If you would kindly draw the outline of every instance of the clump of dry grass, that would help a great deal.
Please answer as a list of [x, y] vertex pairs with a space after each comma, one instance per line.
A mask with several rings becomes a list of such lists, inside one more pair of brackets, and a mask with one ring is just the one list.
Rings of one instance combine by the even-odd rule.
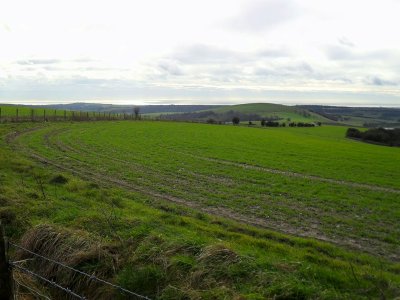
[[[111, 254], [109, 250], [104, 246], [90, 238], [87, 234], [77, 231], [72, 232], [49, 225], [39, 225], [25, 233], [20, 242], [21, 246], [31, 251], [61, 263], [67, 266], [72, 267], [104, 279], [113, 278], [116, 266], [116, 259]], [[22, 250], [18, 250], [16, 254], [16, 260], [24, 260], [28, 259], [27, 264], [28, 268], [48, 279], [53, 280], [62, 286], [67, 287], [79, 294], [83, 295], [91, 299], [109, 299], [114, 292], [113, 290], [87, 277], [44, 259], [35, 257], [34, 255]], [[52, 295], [58, 297], [66, 296], [62, 291], [50, 289]]]
[[238, 262], [240, 258], [235, 252], [225, 246], [221, 244], [214, 244], [216, 245], [211, 245], [204, 248], [198, 257], [198, 261], [205, 264], [209, 265], [213, 265], [230, 264]]

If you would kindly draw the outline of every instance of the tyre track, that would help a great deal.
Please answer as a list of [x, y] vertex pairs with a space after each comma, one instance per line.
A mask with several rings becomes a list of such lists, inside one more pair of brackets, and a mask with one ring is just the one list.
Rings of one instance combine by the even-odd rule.
[[[20, 135], [27, 134], [42, 128], [39, 127], [22, 132], [15, 132], [6, 138], [7, 142], [16, 149], [36, 161], [73, 174], [83, 179], [94, 182], [107, 187], [118, 187], [128, 191], [136, 192], [150, 197], [158, 201], [167, 201], [209, 214], [219, 217], [222, 217], [239, 222], [291, 235], [315, 239], [347, 247], [376, 255], [386, 256], [395, 261], [399, 260], [399, 256], [394, 253], [382, 253], [382, 244], [373, 240], [362, 238], [355, 239], [343, 236], [337, 238], [325, 236], [322, 232], [317, 229], [310, 230], [310, 228], [296, 227], [286, 222], [269, 219], [261, 218], [254, 216], [241, 214], [225, 207], [207, 207], [199, 203], [162, 193], [150, 190], [148, 186], [143, 187], [102, 173], [100, 170], [92, 171], [85, 162], [76, 160], [74, 165], [71, 160], [67, 165], [60, 160], [56, 162], [41, 155], [33, 152], [33, 150], [20, 144], [17, 140]], [[252, 165], [245, 165], [238, 163], [203, 157], [185, 153], [185, 154], [209, 161], [260, 170], [265, 170], [265, 168]], [[277, 170], [272, 170], [278, 174], [285, 173], [291, 173]], [[297, 176], [296, 177], [306, 178], [309, 176]], [[335, 184], [338, 181], [333, 180]], [[294, 173], [299, 175], [303, 174]]]
[[400, 190], [395, 188], [386, 187], [368, 184], [354, 182], [329, 178], [322, 177], [314, 175], [307, 175], [307, 174], [288, 171], [284, 171], [245, 163], [241, 163], [232, 161], [196, 155], [190, 153], [179, 151], [173, 151], [177, 153], [195, 158], [205, 161], [212, 162], [225, 165], [239, 167], [245, 169], [250, 169], [268, 173], [282, 175], [284, 176], [311, 180], [316, 181], [325, 182], [339, 185], [359, 188], [366, 189], [374, 191], [386, 192], [400, 194]]

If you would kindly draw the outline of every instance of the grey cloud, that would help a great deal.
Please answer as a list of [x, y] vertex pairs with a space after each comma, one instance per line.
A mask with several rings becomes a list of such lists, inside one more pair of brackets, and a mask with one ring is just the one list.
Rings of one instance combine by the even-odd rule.
[[27, 60], [22, 60], [16, 61], [17, 64], [24, 65], [40, 65], [55, 64], [60, 63], [63, 61], [56, 59], [31, 59]]
[[22, 100], [26, 103], [33, 99], [37, 103], [63, 103], [81, 101], [93, 101], [105, 103], [113, 103], [113, 101], [132, 103], [136, 100], [148, 102], [171, 103], [212, 103], [216, 104], [223, 103], [239, 103], [260, 101], [265, 102], [297, 104], [303, 103], [353, 105], [366, 105], [399, 106], [400, 97], [392, 94], [330, 91], [301, 91], [278, 87], [274, 90], [245, 88], [238, 88], [234, 85], [230, 88], [223, 88], [203, 86], [201, 84], [189, 86], [167, 86], [151, 85], [132, 80], [106, 79], [74, 78], [58, 80], [43, 80], [22, 78], [0, 79], [0, 84], [5, 85], [0, 91], [0, 100], [10, 103]]
[[214, 46], [201, 44], [196, 44], [182, 49], [173, 54], [170, 59], [183, 64], [224, 64], [233, 63], [237, 64], [276, 58], [289, 57], [290, 53], [287, 49], [281, 48], [265, 48], [265, 49], [252, 52], [241, 52]]
[[325, 52], [328, 58], [334, 60], [363, 60], [368, 61], [372, 60], [379, 61], [398, 61], [400, 58], [400, 49], [384, 49], [372, 51], [357, 51], [352, 48], [344, 46], [328, 45], [330, 46], [325, 47]]
[[183, 50], [179, 51], [173, 55], [173, 58], [182, 63], [194, 64], [201, 63], [216, 63], [233, 59], [236, 60], [238, 56], [238, 54], [226, 49], [221, 48], [202, 44], [198, 44], [188, 47], [184, 48]]
[[326, 53], [328, 57], [329, 58], [333, 60], [343, 60], [356, 59], [357, 57], [357, 55], [351, 50], [346, 47], [336, 46], [328, 46], [326, 49]]
[[272, 58], [287, 57], [291, 55], [290, 51], [286, 50], [288, 49], [278, 48], [272, 48], [268, 49], [265, 49], [257, 52], [256, 55], [262, 58], [264, 57], [268, 58]]
[[400, 82], [393, 81], [391, 80], [387, 80], [377, 76], [373, 76], [365, 79], [364, 82], [369, 85], [382, 86], [398, 86], [400, 83]]
[[271, 66], [265, 67], [259, 67], [254, 70], [253, 74], [259, 76], [273, 77], [302, 76], [302, 77], [306, 76], [308, 77], [314, 73], [312, 66], [305, 62], [299, 63], [289, 63]]
[[264, 1], [254, 1], [245, 8], [242, 14], [228, 21], [229, 27], [236, 30], [240, 30], [248, 32], [254, 32], [266, 30], [293, 19], [299, 16], [301, 12], [300, 6], [299, 8], [293, 0], [268, 0]]
[[184, 74], [180, 66], [174, 61], [167, 60], [163, 60], [158, 63], [158, 67], [160, 70], [168, 75], [179, 76], [184, 75]]
[[98, 60], [96, 60], [89, 58], [76, 58], [78, 59], [74, 59], [73, 62], [80, 63], [96, 62]]
[[338, 39], [338, 41], [341, 45], [349, 47], [351, 47], [351, 48], [355, 46], [353, 42], [351, 42], [348, 38], [344, 37], [342, 37]]
[[31, 59], [19, 60], [15, 62], [16, 64], [23, 65], [46, 65], [59, 64], [64, 62], [71, 63], [71, 62], [76, 63], [88, 63], [95, 62], [97, 61], [89, 58], [78, 58], [76, 59], [69, 60], [51, 59]]

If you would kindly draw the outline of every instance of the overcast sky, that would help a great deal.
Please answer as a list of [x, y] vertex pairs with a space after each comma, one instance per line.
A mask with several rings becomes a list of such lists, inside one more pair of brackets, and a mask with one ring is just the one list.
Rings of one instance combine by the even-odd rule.
[[267, 0], [263, 1], [243, 0], [200, 0], [93, 1], [85, 0], [31, 1], [3, 0], [0, 12], [0, 103], [63, 103], [80, 101], [122, 104], [215, 104], [257, 102], [269, 102], [287, 104], [308, 104], [400, 106], [400, 0], [335, 0]]

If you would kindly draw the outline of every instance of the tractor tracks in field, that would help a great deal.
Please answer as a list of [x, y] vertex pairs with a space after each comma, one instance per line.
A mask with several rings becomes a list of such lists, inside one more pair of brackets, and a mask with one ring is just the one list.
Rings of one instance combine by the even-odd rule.
[[[168, 150], [175, 154], [179, 154], [191, 157], [196, 159], [229, 166], [258, 171], [271, 174], [275, 174], [283, 176], [305, 179], [315, 181], [330, 183], [332, 184], [369, 190], [373, 191], [393, 193], [400, 194], [400, 190], [395, 188], [381, 186], [364, 183], [360, 183], [349, 181], [323, 177], [290, 171], [286, 171], [250, 164], [215, 158], [198, 155], [174, 149], [175, 150]], [[219, 179], [216, 177], [212, 177], [192, 172], [187, 171], [189, 174], [207, 179], [211, 181], [228, 184], [231, 180], [227, 178]], [[79, 150], [75, 148], [56, 142], [64, 152], [72, 151], [76, 153], [84, 152], [89, 153], [89, 151], [82, 146]], [[136, 164], [131, 161], [127, 161], [115, 158], [107, 155], [97, 153], [95, 154], [110, 160], [123, 163], [128, 165], [131, 164]]]
[[[119, 178], [113, 174], [107, 174], [107, 170], [99, 168], [95, 168], [86, 162], [67, 155], [69, 151], [78, 155], [83, 153], [78, 149], [64, 144], [59, 140], [51, 141], [51, 137], [64, 131], [59, 128], [44, 135], [45, 146], [54, 148], [61, 154], [67, 154], [63, 157], [49, 159], [39, 154], [32, 149], [19, 143], [17, 137], [22, 134], [28, 134], [43, 127], [28, 130], [24, 132], [16, 133], [7, 136], [6, 140], [9, 144], [33, 159], [45, 165], [48, 165], [60, 170], [68, 172], [89, 181], [91, 181], [107, 187], [118, 187], [127, 191], [136, 192], [147, 196], [157, 201], [167, 201], [209, 214], [225, 218], [239, 222], [296, 236], [307, 237], [340, 245], [374, 254], [382, 255], [382, 244], [377, 241], [366, 238], [343, 236], [338, 237], [330, 236], [326, 236], [323, 231], [316, 229], [312, 229], [305, 226], [294, 226], [285, 220], [273, 219], [267, 219], [248, 214], [242, 214], [224, 206], [208, 206], [203, 203], [185, 199], [179, 196], [173, 196], [165, 192], [156, 191], [151, 186], [139, 184]], [[294, 177], [305, 178], [339, 184], [344, 184], [341, 181], [296, 173], [282, 171], [251, 165], [211, 158], [199, 156], [187, 153], [179, 153], [181, 154], [193, 156], [199, 159], [221, 164], [244, 168], [254, 169], [265, 172]], [[346, 182], [347, 185], [381, 191], [387, 191], [399, 193], [399, 190], [361, 184]], [[397, 261], [398, 257], [392, 253], [385, 253]], [[92, 155], [97, 155], [88, 149], [83, 149]], [[120, 163], [129, 163], [121, 159]]]
[[314, 175], [311, 175], [289, 171], [286, 171], [259, 166], [245, 163], [241, 163], [232, 161], [202, 156], [180, 151], [175, 151], [173, 152], [188, 156], [205, 161], [246, 169], [255, 170], [262, 172], [290, 177], [305, 179], [335, 184], [345, 186], [366, 189], [374, 191], [386, 192], [400, 194], [400, 190], [393, 188], [361, 183], [335, 179], [322, 177]]
[[[169, 203], [173, 203], [187, 207], [191, 209], [215, 216], [224, 218], [241, 223], [295, 236], [314, 239], [342, 246], [376, 255], [382, 251], [381, 244], [377, 243], [369, 239], [356, 239], [349, 237], [342, 236], [338, 239], [327, 236], [321, 231], [304, 227], [297, 227], [289, 224], [283, 220], [281, 221], [270, 219], [261, 218], [256, 216], [242, 214], [226, 207], [218, 206], [206, 206], [201, 203], [188, 200], [162, 193], [155, 192], [147, 187], [139, 186], [133, 183], [96, 171], [92, 171], [85, 167], [69, 164], [69, 166], [64, 165], [45, 158], [42, 156], [34, 153], [30, 153], [30, 157], [41, 163], [75, 175], [85, 180], [96, 183], [104, 187], [118, 187], [127, 191], [139, 193], [147, 196], [159, 201], [165, 201]], [[398, 256], [392, 253], [384, 254], [397, 262]]]

